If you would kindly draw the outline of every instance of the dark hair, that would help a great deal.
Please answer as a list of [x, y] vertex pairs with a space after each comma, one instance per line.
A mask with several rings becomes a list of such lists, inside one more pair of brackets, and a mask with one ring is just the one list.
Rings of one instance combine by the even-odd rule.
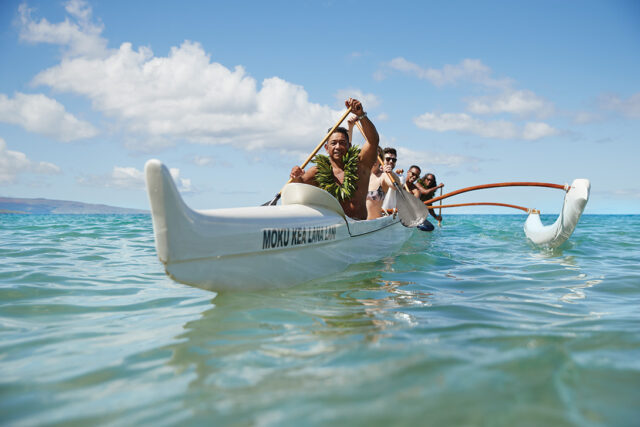
[[417, 174], [419, 175], [421, 171], [421, 168], [420, 167], [416, 165], [412, 165], [408, 170], [413, 169], [411, 168], [415, 168], [418, 169], [419, 173]]
[[390, 147], [385, 147], [383, 150], [383, 154], [391, 153], [392, 154], [397, 157], [397, 153], [395, 149]]
[[[341, 126], [339, 127], [338, 127], [331, 133], [339, 133], [343, 134], [346, 138], [348, 143], [350, 143], [349, 139], [349, 135], [347, 129]], [[326, 131], [329, 132], [330, 132], [332, 128], [330, 128]]]
[[437, 183], [435, 175], [432, 173], [426, 173], [422, 180], [426, 185], [426, 180], [428, 176], [432, 176], [433, 178], [429, 185], [426, 186], [426, 188], [432, 188], [437, 186]]

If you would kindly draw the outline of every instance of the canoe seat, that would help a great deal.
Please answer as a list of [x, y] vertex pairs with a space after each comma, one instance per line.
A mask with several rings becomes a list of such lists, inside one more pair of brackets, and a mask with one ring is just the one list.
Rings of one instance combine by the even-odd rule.
[[344, 211], [336, 198], [326, 191], [317, 187], [311, 185], [299, 183], [290, 183], [284, 187], [281, 197], [281, 201], [283, 205], [301, 204], [304, 205], [322, 207], [333, 211], [339, 214], [346, 219]]

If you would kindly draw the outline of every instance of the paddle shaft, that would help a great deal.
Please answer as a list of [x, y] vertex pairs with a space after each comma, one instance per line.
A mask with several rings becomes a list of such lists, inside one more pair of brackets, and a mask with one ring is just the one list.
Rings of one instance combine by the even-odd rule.
[[[359, 122], [356, 122], [356, 125], [360, 131], [364, 139], [368, 142], [367, 138], [361, 125]], [[392, 183], [397, 184], [393, 176], [389, 172], [385, 172], [391, 181]], [[384, 166], [384, 163], [382, 159], [378, 154], [377, 158], [381, 165], [382, 166]]]
[[[410, 193], [405, 194], [404, 191], [391, 173], [385, 171], [385, 172], [391, 181], [397, 192], [396, 209], [400, 217], [400, 220], [403, 225], [407, 227], [415, 227], [423, 223], [428, 215], [428, 211], [422, 203]], [[365, 140], [368, 141], [363, 129], [359, 122], [356, 123]], [[377, 157], [378, 161], [383, 165], [383, 161], [378, 154]]]
[[[304, 169], [313, 158], [326, 142], [328, 139], [341, 124], [351, 111], [353, 107], [349, 107], [341, 117], [337, 123], [333, 126], [327, 134], [317, 146], [314, 150], [301, 165], [299, 168]], [[291, 182], [292, 178], [287, 181], [287, 184]]]
[[[439, 202], [439, 206], [440, 206], [438, 215], [440, 218], [438, 221], [438, 225], [441, 226], [442, 222], [441, 210], [442, 208], [442, 198]], [[440, 196], [442, 196], [443, 191], [443, 187], [440, 187]]]
[[504, 183], [500, 183], [486, 184], [475, 186], [463, 188], [431, 199], [424, 202], [425, 204], [430, 203], [444, 199], [459, 194], [467, 192], [481, 189], [496, 188], [501, 187], [524, 186], [531, 186], [553, 188], [566, 190], [568, 186], [564, 185], [550, 183], [532, 182], [506, 182]]
[[301, 166], [302, 170], [306, 166], [322, 147], [328, 139], [334, 132], [342, 123], [352, 110], [352, 107], [348, 107], [348, 108], [339, 120], [327, 134], [305, 161]]

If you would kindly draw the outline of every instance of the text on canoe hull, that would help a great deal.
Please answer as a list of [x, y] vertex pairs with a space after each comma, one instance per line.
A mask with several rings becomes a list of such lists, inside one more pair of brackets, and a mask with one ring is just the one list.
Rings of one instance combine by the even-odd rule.
[[263, 244], [262, 249], [266, 249], [288, 247], [308, 244], [332, 240], [336, 240], [337, 229], [337, 225], [330, 225], [332, 226], [311, 227], [281, 228], [272, 228], [263, 230]]

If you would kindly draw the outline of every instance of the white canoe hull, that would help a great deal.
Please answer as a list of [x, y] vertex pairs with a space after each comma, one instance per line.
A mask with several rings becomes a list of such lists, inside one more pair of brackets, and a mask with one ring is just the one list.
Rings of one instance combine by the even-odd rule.
[[369, 221], [355, 221], [345, 216], [338, 202], [322, 189], [302, 184], [288, 184], [282, 192], [282, 205], [196, 211], [189, 208], [181, 198], [167, 168], [156, 160], [149, 160], [145, 168], [157, 253], [168, 275], [179, 282], [215, 291], [238, 290], [251, 290], [286, 287], [306, 282], [345, 270], [351, 264], [375, 261], [392, 254], [404, 244], [414, 230], [401, 225], [398, 219], [391, 216]]
[[563, 206], [560, 214], [554, 224], [546, 226], [542, 224], [539, 213], [531, 213], [524, 224], [524, 230], [527, 237], [536, 245], [554, 248], [559, 246], [567, 240], [572, 234], [583, 212], [589, 197], [590, 189], [590, 182], [586, 179], [575, 179], [565, 195]]

